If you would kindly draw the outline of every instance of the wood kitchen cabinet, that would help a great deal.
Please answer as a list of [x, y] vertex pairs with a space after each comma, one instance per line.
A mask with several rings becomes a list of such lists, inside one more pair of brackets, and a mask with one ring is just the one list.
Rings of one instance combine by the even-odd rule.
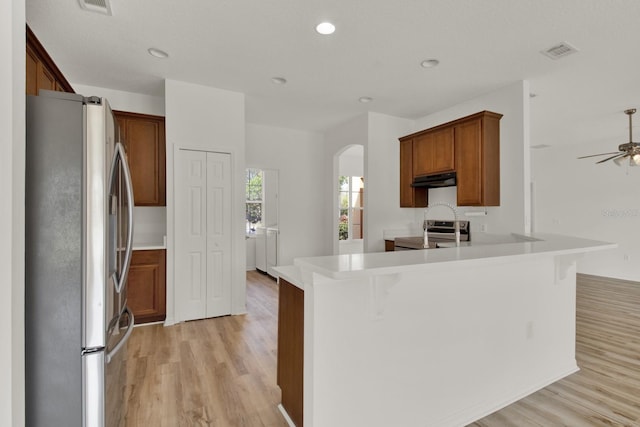
[[166, 250], [137, 250], [133, 252], [127, 283], [127, 295], [128, 305], [134, 314], [135, 324], [145, 323], [165, 320], [166, 314]]
[[415, 188], [411, 186], [413, 179], [413, 140], [400, 140], [400, 207], [426, 207], [428, 199], [427, 198], [428, 193], [426, 188]]
[[503, 115], [485, 111], [467, 120], [455, 125], [455, 160], [457, 179], [457, 206], [500, 206], [500, 158], [499, 121]]
[[446, 127], [448, 128], [441, 129], [418, 136], [413, 139], [413, 176], [419, 176], [445, 172], [449, 172], [454, 170], [454, 128]]
[[395, 251], [395, 240], [389, 240], [385, 239], [385, 252], [391, 251]]
[[165, 131], [165, 117], [119, 111], [114, 111], [120, 130], [120, 136], [126, 148], [133, 185], [135, 206], [166, 206], [165, 162], [166, 154]]
[[303, 386], [304, 364], [304, 291], [281, 277], [279, 277], [279, 286], [278, 329], [277, 372], [277, 383], [281, 390], [281, 403], [292, 420], [297, 427], [303, 427]]
[[400, 207], [426, 207], [428, 203], [428, 190], [424, 188], [413, 188], [411, 185], [415, 177], [426, 175], [455, 171], [457, 178], [457, 206], [500, 206], [500, 158], [499, 121], [503, 115], [487, 111], [483, 111], [478, 113], [400, 138]]
[[68, 92], [74, 93], [73, 89], [44, 48], [30, 28], [27, 25], [26, 30], [26, 95], [37, 95], [40, 89]]

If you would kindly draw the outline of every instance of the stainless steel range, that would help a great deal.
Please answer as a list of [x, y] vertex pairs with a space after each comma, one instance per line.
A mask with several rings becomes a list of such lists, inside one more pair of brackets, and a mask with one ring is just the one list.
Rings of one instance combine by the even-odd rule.
[[[429, 243], [429, 248], [433, 248], [446, 247], [455, 241], [455, 222], [452, 220], [426, 220], [427, 226], [427, 231]], [[395, 250], [423, 249], [424, 236], [414, 236], [410, 237], [400, 237], [395, 239]], [[470, 221], [458, 221], [460, 230], [460, 242], [468, 242], [471, 240], [470, 231]]]

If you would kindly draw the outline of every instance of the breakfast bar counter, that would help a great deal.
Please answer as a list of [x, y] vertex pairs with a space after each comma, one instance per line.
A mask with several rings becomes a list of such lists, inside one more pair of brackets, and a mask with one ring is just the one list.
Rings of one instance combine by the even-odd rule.
[[615, 248], [614, 244], [565, 236], [534, 234], [486, 237], [463, 247], [395, 252], [344, 255], [294, 259], [294, 265], [277, 267], [280, 285], [278, 356], [278, 382], [282, 390], [282, 411], [296, 427], [384, 426], [464, 426], [578, 370], [575, 358], [575, 328], [576, 262], [584, 252]]

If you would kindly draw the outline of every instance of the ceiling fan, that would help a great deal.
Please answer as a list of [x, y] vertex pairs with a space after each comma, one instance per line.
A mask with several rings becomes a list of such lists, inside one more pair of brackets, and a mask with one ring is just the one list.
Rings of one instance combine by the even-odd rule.
[[579, 157], [577, 158], [580, 159], [608, 155], [613, 155], [597, 162], [597, 164], [605, 162], [613, 159], [617, 165], [621, 166], [628, 156], [630, 166], [636, 166], [640, 165], [640, 143], [632, 141], [632, 116], [636, 111], [636, 109], [628, 109], [623, 112], [629, 116], [629, 141], [630, 142], [618, 145], [618, 152], [604, 153]]

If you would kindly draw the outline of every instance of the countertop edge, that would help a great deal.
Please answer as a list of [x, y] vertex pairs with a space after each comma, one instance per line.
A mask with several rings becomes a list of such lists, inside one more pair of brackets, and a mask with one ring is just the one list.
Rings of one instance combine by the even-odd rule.
[[306, 277], [306, 272], [319, 274], [328, 278], [340, 280], [420, 270], [438, 269], [453, 264], [457, 266], [472, 267], [478, 265], [487, 265], [531, 257], [573, 255], [602, 250], [615, 249], [618, 245], [614, 243], [598, 241], [568, 236], [540, 234], [541, 242], [506, 243], [464, 248], [445, 248], [441, 249], [394, 252], [387, 252], [303, 258], [294, 258], [294, 266], [300, 269], [299, 279]]

